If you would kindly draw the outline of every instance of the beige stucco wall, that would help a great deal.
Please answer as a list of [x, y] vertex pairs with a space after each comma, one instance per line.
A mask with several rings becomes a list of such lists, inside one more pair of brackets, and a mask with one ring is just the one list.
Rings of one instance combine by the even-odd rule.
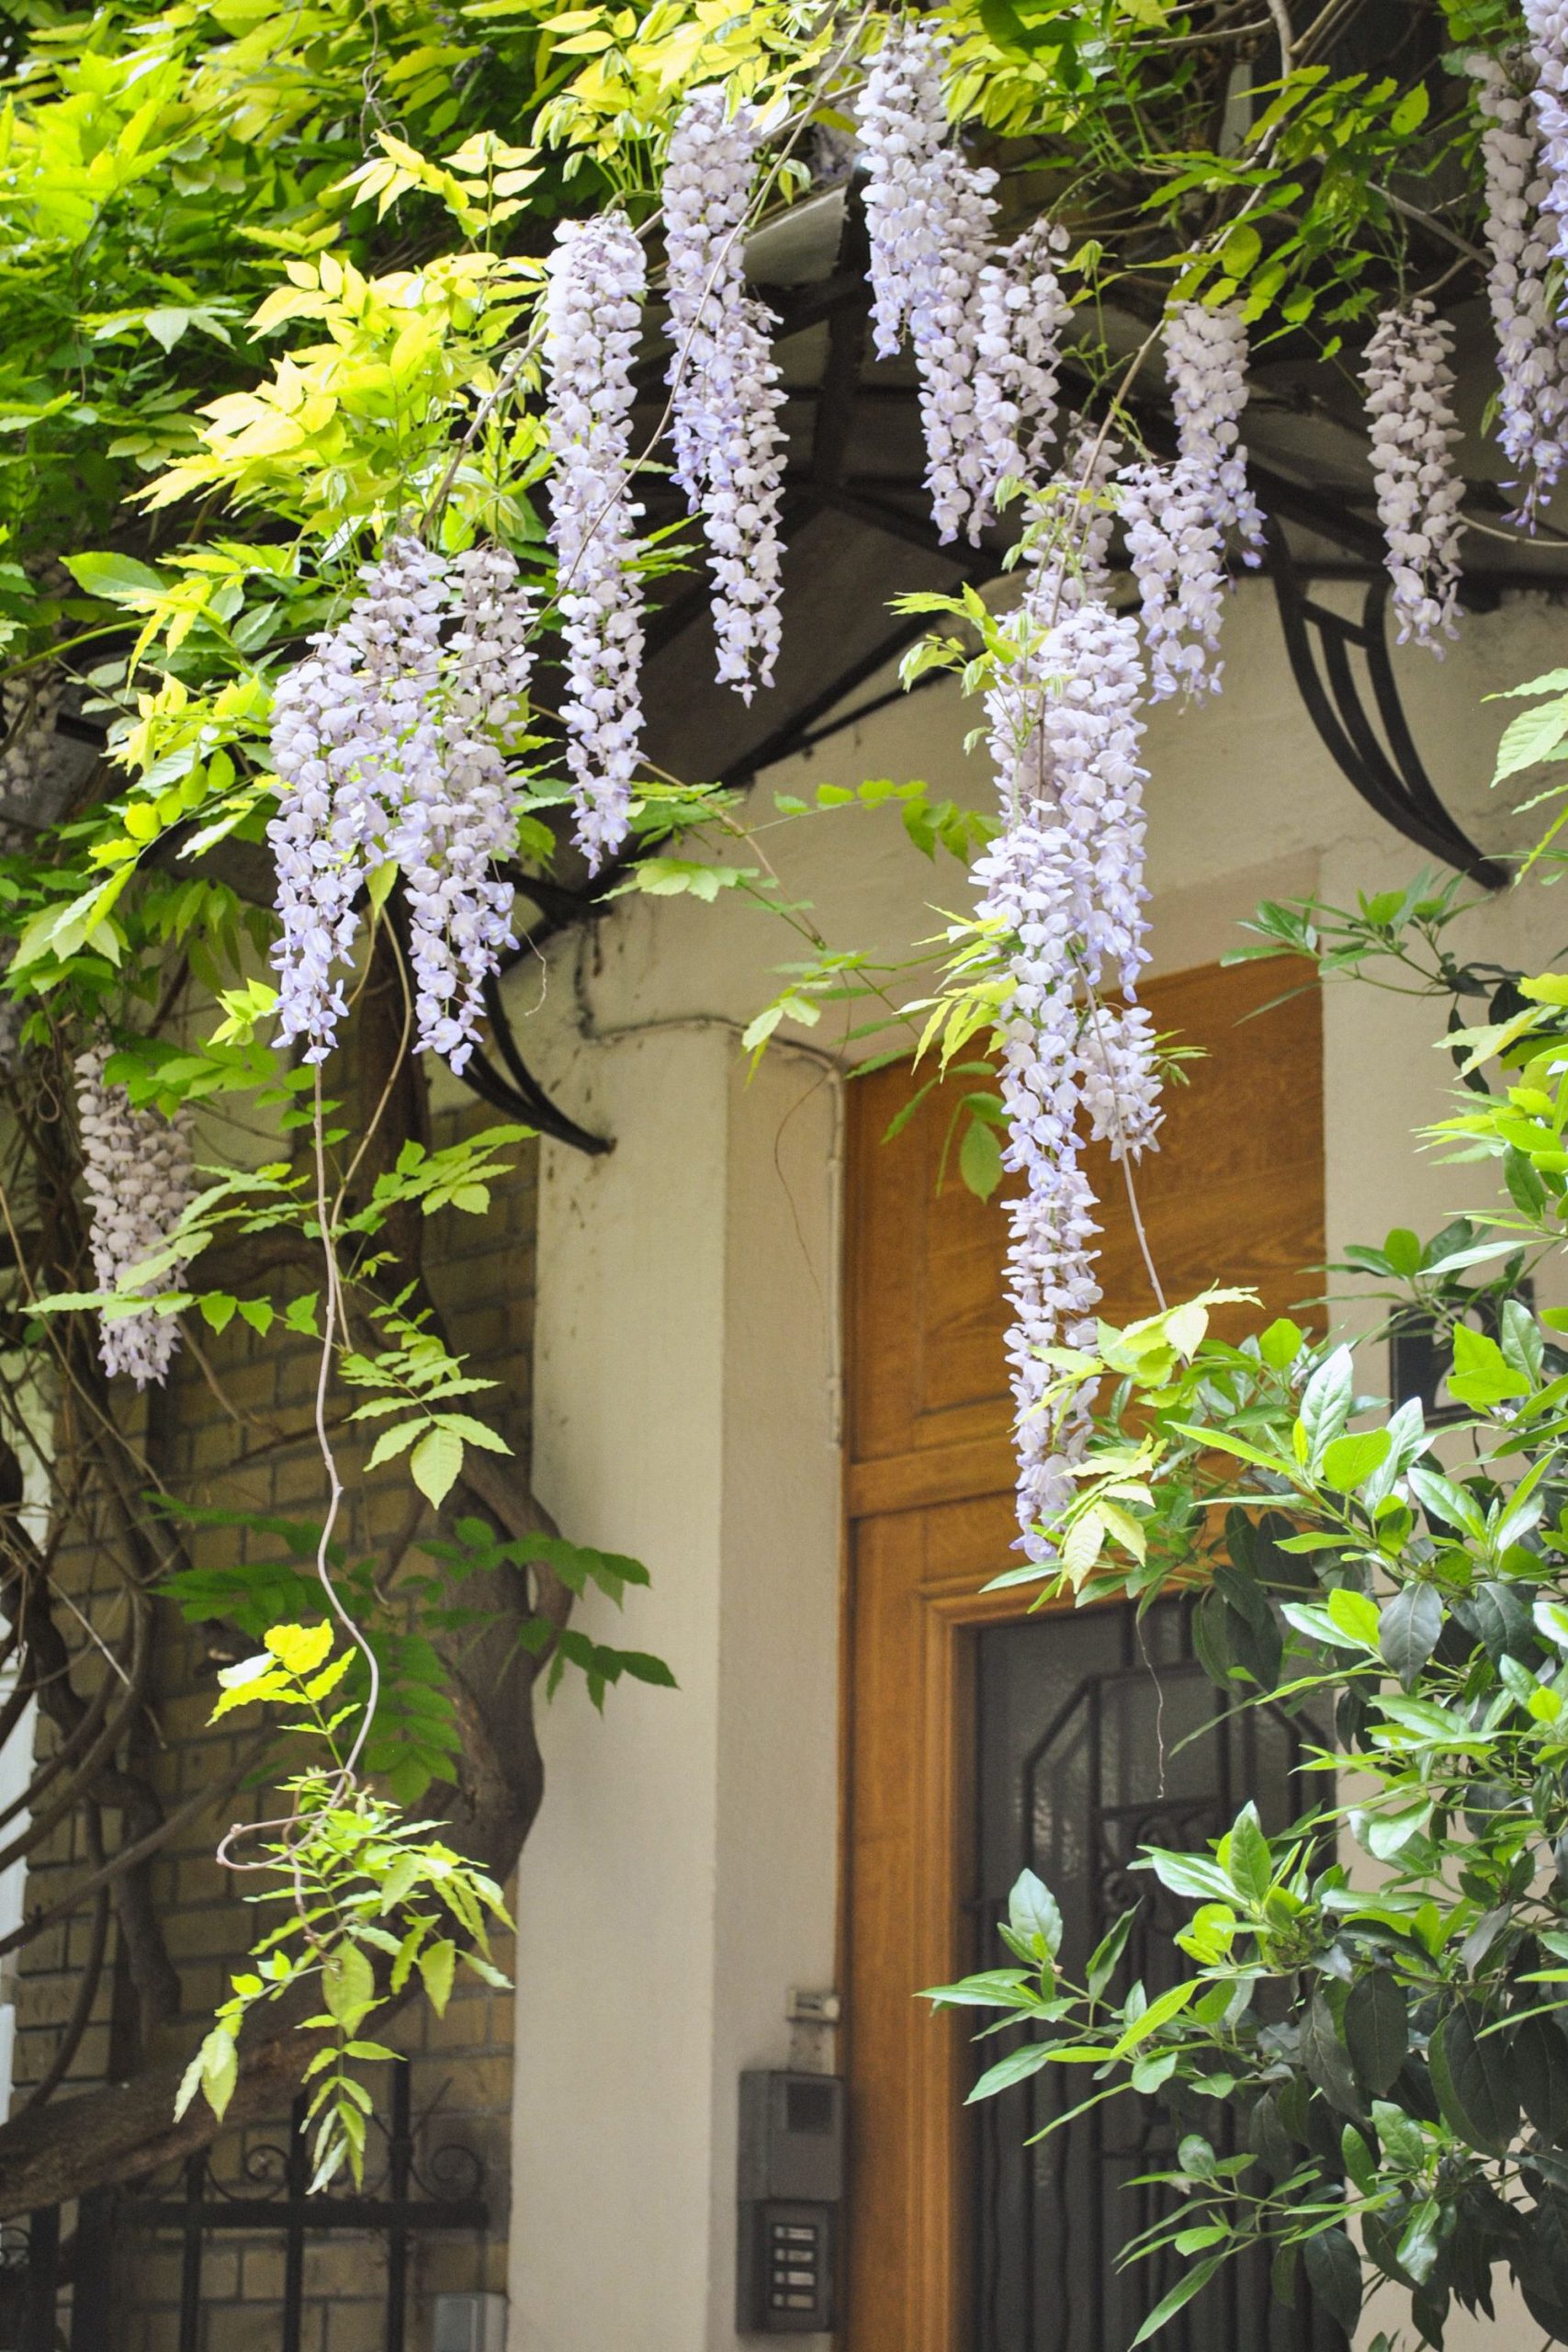
[[[596, 1164], [546, 1148], [539, 1248], [536, 1472], [542, 1494], [577, 1535], [640, 1551], [656, 1575], [637, 1631], [675, 1664], [681, 1693], [616, 1692], [604, 1724], [574, 1700], [546, 1725], [552, 1791], [523, 1869], [512, 2352], [712, 2352], [732, 2345], [733, 2107], [739, 2066], [785, 2062], [788, 1986], [828, 1983], [833, 1950], [838, 1538], [837, 1082], [815, 1058], [779, 1053], [745, 1086], [735, 1036], [799, 949], [781, 927], [727, 894], [714, 909], [682, 899], [626, 901], [592, 944], [565, 942], [511, 984], [533, 1061], [569, 1110], [617, 1136], [615, 1155]], [[1425, 861], [1358, 801], [1311, 731], [1286, 665], [1270, 590], [1258, 582], [1240, 588], [1227, 616], [1227, 690], [1201, 711], [1157, 710], [1149, 729], [1149, 859], [1156, 966], [1173, 970], [1223, 955], [1258, 897], [1318, 889], [1331, 902], [1404, 879]], [[1411, 1130], [1446, 1107], [1452, 1069], [1433, 1046], [1430, 1007], [1342, 985], [1325, 997], [1327, 1205], [1331, 1254], [1398, 1221], [1427, 1228], [1488, 1198], [1484, 1174], [1415, 1155]], [[1442, 663], [1414, 650], [1398, 658], [1413, 726], [1450, 805], [1486, 848], [1528, 832], [1486, 791], [1503, 712], [1482, 697], [1562, 661], [1568, 616], [1534, 598], [1472, 619]], [[766, 853], [829, 940], [896, 961], [967, 898], [959, 868], [919, 859], [891, 814], [849, 812], [768, 829]], [[962, 748], [977, 713], [943, 682], [772, 773], [751, 798], [754, 817], [769, 816], [772, 790], [910, 775], [979, 807], [991, 794], [983, 755]], [[1568, 899], [1536, 888], [1490, 903], [1466, 928], [1479, 953], [1539, 967], [1558, 957]], [[830, 1018], [806, 1041], [819, 1053], [836, 1043]], [[1451, 2352], [1496, 2337], [1452, 2328]]]

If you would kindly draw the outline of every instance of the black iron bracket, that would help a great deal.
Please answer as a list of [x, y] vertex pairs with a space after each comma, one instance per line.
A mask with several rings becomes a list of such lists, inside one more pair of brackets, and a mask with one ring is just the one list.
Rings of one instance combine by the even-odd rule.
[[613, 1140], [592, 1133], [558, 1108], [528, 1069], [517, 1046], [498, 980], [493, 975], [485, 983], [484, 1002], [491, 1040], [504, 1065], [504, 1074], [479, 1047], [474, 1049], [462, 1074], [463, 1082], [481, 1099], [544, 1135], [588, 1156], [603, 1156], [614, 1148]]
[[[1269, 564], [1289, 658], [1302, 700], [1324, 745], [1360, 797], [1395, 831], [1488, 889], [1499, 889], [1508, 878], [1504, 868], [1484, 855], [1449, 813], [1428, 776], [1412, 735], [1393, 672], [1387, 636], [1388, 578], [1382, 569], [1369, 582], [1359, 621], [1316, 602], [1304, 590], [1283, 529], [1276, 518], [1269, 526]], [[1364, 657], [1377, 718], [1368, 711], [1350, 658], [1354, 650]]]

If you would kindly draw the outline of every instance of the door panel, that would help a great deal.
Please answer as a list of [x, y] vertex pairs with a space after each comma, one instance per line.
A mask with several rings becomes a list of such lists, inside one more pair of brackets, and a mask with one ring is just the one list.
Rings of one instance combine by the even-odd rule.
[[[999, 1279], [1006, 1242], [1001, 1200], [980, 1204], [947, 1168], [950, 1106], [963, 1081], [933, 1096], [896, 1139], [881, 1140], [910, 1093], [910, 1072], [900, 1064], [851, 1085], [847, 1289], [851, 1314], [850, 1444], [852, 1513], [900, 1506], [899, 1479], [919, 1482], [901, 1500], [1002, 1490], [1011, 1482], [1003, 1337], [1008, 1318]], [[1173, 1300], [1217, 1281], [1257, 1283], [1271, 1314], [1301, 1297], [1303, 1270], [1322, 1260], [1321, 1028], [1317, 992], [1303, 985], [1311, 968], [1290, 959], [1224, 969], [1213, 967], [1154, 981], [1144, 994], [1156, 1028], [1201, 1049], [1202, 1058], [1182, 1064], [1184, 1082], [1168, 1087], [1162, 1148], [1136, 1171], [1140, 1206], [1168, 1294]], [[1101, 1150], [1090, 1155], [1090, 1173], [1102, 1205], [1101, 1282], [1111, 1318], [1127, 1320], [1154, 1308], [1120, 1173]], [[1249, 1327], [1253, 1309], [1222, 1309], [1215, 1328], [1238, 1332]]]
[[[845, 2352], [981, 2352], [974, 2335], [973, 2151], [963, 2104], [972, 2057], [958, 2020], [934, 2018], [914, 1994], [979, 1962], [984, 1946], [966, 1902], [977, 1885], [975, 1713], [987, 1629], [1019, 1620], [1028, 1599], [981, 1590], [1013, 1558], [1012, 1464], [1003, 1352], [1005, 1220], [998, 1200], [983, 1205], [954, 1181], [936, 1184], [949, 1116], [938, 1094], [889, 1145], [880, 1139], [912, 1083], [906, 1069], [888, 1069], [851, 1087], [846, 1285], [850, 1309], [844, 1986], [852, 2118]], [[1139, 1172], [1140, 1204], [1173, 1299], [1217, 1281], [1257, 1285], [1266, 1317], [1299, 1303], [1322, 1259], [1321, 1035], [1315, 992], [1247, 1018], [1307, 978], [1305, 967], [1284, 963], [1186, 973], [1153, 984], [1145, 994], [1156, 1026], [1206, 1050], [1169, 1095], [1164, 1150]], [[1100, 1167], [1107, 1314], [1127, 1320], [1153, 1306], [1116, 1171]], [[1224, 1310], [1219, 1328], [1241, 1332], [1260, 1310]]]
[[[1090, 1951], [1127, 1910], [1138, 1917], [1110, 1994], [1117, 2001], [1137, 1981], [1153, 1998], [1190, 1973], [1173, 1939], [1191, 1911], [1134, 1863], [1145, 1845], [1199, 1850], [1226, 1828], [1249, 1795], [1271, 1835], [1284, 1829], [1318, 1794], [1300, 1774], [1303, 1753], [1322, 1730], [1272, 1710], [1233, 1711], [1192, 1656], [1189, 1604], [1167, 1601], [1137, 1623], [1131, 1608], [1104, 1608], [989, 1628], [979, 1634], [975, 1690], [976, 1891], [971, 1906], [987, 1965], [1012, 1964], [993, 1926], [1021, 1870], [1032, 1868], [1058, 1898], [1065, 1922], [1061, 1967], [1081, 1984]], [[1142, 2183], [1150, 2172], [1173, 2162], [1177, 2133], [1156, 2100], [1122, 2097], [1064, 2123], [1088, 2086], [1060, 2070], [1049, 2070], [976, 2110], [974, 2148], [975, 2352], [1121, 2352], [1187, 2267], [1169, 2256], [1116, 2269], [1118, 2249], [1176, 2209], [1175, 2193]], [[1344, 2352], [1340, 2334], [1303, 2301], [1289, 2307], [1271, 2300], [1264, 2264], [1231, 2263], [1210, 2289], [1167, 2326], [1161, 2342], [1178, 2352]], [[1188, 2120], [1224, 2154], [1235, 2153], [1232, 2117], [1213, 2101]], [[1024, 2037], [1014, 2033], [984, 2044], [987, 2064]]]

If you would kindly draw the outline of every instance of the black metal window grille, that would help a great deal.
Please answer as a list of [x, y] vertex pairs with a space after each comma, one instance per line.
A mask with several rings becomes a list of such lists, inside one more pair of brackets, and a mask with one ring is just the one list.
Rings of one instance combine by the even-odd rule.
[[365, 2189], [337, 2188], [312, 2194], [303, 2099], [295, 2104], [285, 2143], [252, 2147], [245, 2157], [243, 2181], [237, 2188], [220, 2182], [205, 2152], [186, 2160], [178, 2198], [127, 2199], [120, 2208], [123, 2225], [133, 2233], [177, 2232], [182, 2245], [178, 2352], [202, 2352], [202, 2260], [209, 2239], [235, 2232], [282, 2236], [284, 2255], [280, 2352], [300, 2352], [305, 2309], [305, 2250], [308, 2236], [328, 2232], [379, 2234], [386, 2246], [385, 2352], [406, 2352], [411, 2255], [413, 2240], [424, 2232], [485, 2232], [489, 2220], [479, 2159], [460, 2145], [435, 2149], [423, 2168], [417, 2164], [408, 2064], [400, 2061], [391, 2068], [391, 2097], [379, 2177], [367, 2171]]
[[[113, 2191], [95, 2191], [77, 2204], [75, 2227], [69, 2246], [62, 2246], [61, 2208], [53, 2207], [33, 2211], [26, 2224], [6, 2223], [0, 2231], [0, 2352], [104, 2352], [113, 2340], [112, 2244]], [[61, 2290], [68, 2277], [72, 2290], [68, 2335], [61, 2323]]]
[[[304, 2100], [296, 2103], [284, 2139], [248, 2147], [238, 2184], [220, 2179], [206, 2151], [187, 2158], [169, 2193], [134, 2196], [100, 2192], [81, 2200], [70, 2245], [62, 2249], [60, 2209], [33, 2213], [27, 2227], [0, 2231], [0, 2352], [107, 2352], [114, 2343], [113, 2273], [116, 2247], [144, 2245], [150, 2234], [176, 2233], [181, 2247], [177, 2352], [222, 2352], [214, 2319], [227, 2306], [204, 2301], [204, 2259], [212, 2241], [237, 2233], [283, 2240], [283, 2287], [278, 2352], [300, 2352], [307, 2309], [305, 2248], [310, 2236], [347, 2233], [380, 2237], [385, 2248], [384, 2352], [407, 2352], [412, 2256], [415, 2241], [426, 2233], [487, 2233], [490, 2217], [479, 2156], [459, 2143], [438, 2145], [421, 2159], [412, 2115], [408, 2064], [392, 2066], [389, 2113], [374, 2126], [380, 2141], [379, 2161], [361, 2189], [335, 2188], [312, 2195]], [[62, 2323], [60, 2301], [70, 2289], [69, 2323]]]
[[[987, 1629], [978, 1636], [976, 1918], [986, 1966], [1010, 1963], [992, 1929], [1020, 1870], [1031, 1867], [1051, 1887], [1065, 1912], [1064, 1968], [1079, 1979], [1090, 1951], [1123, 1910], [1143, 1905], [1113, 1994], [1141, 1979], [1151, 1998], [1188, 1972], [1172, 1939], [1190, 1911], [1133, 1863], [1140, 1845], [1194, 1848], [1221, 1834], [1250, 1794], [1269, 1828], [1281, 1827], [1303, 1809], [1310, 1792], [1292, 1783], [1302, 1761], [1303, 1730], [1276, 1710], [1228, 1711], [1192, 1654], [1189, 1605], [1161, 1603], [1138, 1624], [1131, 1608], [1103, 1608]], [[1160, 2217], [1170, 2192], [1132, 2184], [1173, 2154], [1167, 2120], [1154, 2099], [1116, 2098], [1041, 2139], [1033, 2138], [1092, 2088], [1050, 2068], [976, 2110], [975, 2257], [976, 2352], [1123, 2352], [1182, 2267], [1168, 2256], [1117, 2269], [1119, 2247]], [[1165, 2352], [1343, 2352], [1343, 2335], [1303, 2299], [1291, 2309], [1273, 2301], [1260, 2263], [1234, 2263], [1160, 2335]], [[1193, 2121], [1224, 2153], [1234, 2147], [1233, 2119], [1216, 2101]], [[1001, 2034], [977, 2046], [976, 2073], [1013, 2044]]]

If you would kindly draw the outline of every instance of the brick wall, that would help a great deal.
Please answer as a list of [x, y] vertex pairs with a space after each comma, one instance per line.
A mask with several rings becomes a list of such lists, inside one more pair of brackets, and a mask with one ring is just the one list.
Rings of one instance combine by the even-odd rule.
[[[212, 1852], [223, 1826], [260, 1811], [263, 1792], [221, 1792], [247, 1736], [243, 1720], [208, 1727], [219, 1660], [205, 1629], [186, 1627], [163, 1611], [152, 1704], [138, 1761], [170, 1812], [206, 1788], [219, 1799], [186, 1825], [155, 1863], [155, 1903], [182, 1988], [181, 2014], [156, 2055], [187, 2054], [245, 1950], [254, 1917]], [[309, 1424], [317, 1358], [311, 1340], [260, 1340], [236, 1317], [220, 1336], [201, 1330], [197, 1340], [225, 1403], [188, 1348], [153, 1410], [151, 1438], [171, 1486], [196, 1502], [310, 1518], [322, 1508], [321, 1467]], [[422, 2001], [399, 2018], [384, 2038], [409, 2053], [417, 2163], [426, 2173], [446, 2150], [446, 2187], [460, 2187], [461, 2150], [483, 2165], [491, 2218], [488, 2237], [416, 2241], [408, 2352], [427, 2352], [429, 2298], [439, 2290], [503, 2287], [511, 2086], [512, 1998], [461, 1970], [446, 2016], [437, 2019]], [[536, 1152], [525, 1144], [482, 1218], [447, 1215], [432, 1228], [428, 1270], [457, 1348], [500, 1386], [472, 1403], [524, 1453], [530, 1417]], [[200, 2352], [275, 2352], [281, 2340], [282, 2248], [272, 2239], [215, 2235], [207, 2241]], [[85, 1916], [39, 1937], [20, 1954], [9, 1981], [17, 2016], [14, 2110], [49, 2067], [78, 1996], [94, 1928]], [[338, 2237], [311, 2242], [307, 2255], [305, 2352], [383, 2352], [384, 2256], [378, 2240]], [[179, 2244], [143, 2233], [118, 2253], [120, 2341], [104, 2352], [175, 2352]], [[59, 1557], [56, 1581], [80, 1611], [77, 1679], [85, 1691], [103, 1668], [95, 1635], [111, 1644], [122, 1628], [118, 1601], [85, 1529], [83, 1541]], [[127, 1990], [111, 1926], [102, 1982], [64, 2090], [104, 2079], [125, 2043]], [[368, 1549], [396, 1537], [408, 1513], [407, 1476], [393, 1464], [355, 1494], [346, 1541]], [[47, 1905], [89, 1860], [83, 1823], [72, 1817], [32, 1857], [26, 1891], [28, 1909]], [[265, 1539], [234, 1531], [196, 1530], [188, 1548], [197, 1566], [265, 1554]], [[213, 2152], [219, 2177], [238, 2185], [265, 2143], [281, 2139], [279, 2130], [228, 2135]], [[437, 1120], [437, 1145], [495, 1123], [478, 1106]], [[112, 1851], [119, 1824], [108, 1818], [104, 1838]]]

